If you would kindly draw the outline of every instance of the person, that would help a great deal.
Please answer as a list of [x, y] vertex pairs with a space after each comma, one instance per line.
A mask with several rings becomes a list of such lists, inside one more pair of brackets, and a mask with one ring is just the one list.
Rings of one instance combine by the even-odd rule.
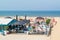
[[27, 31], [28, 26], [25, 26], [24, 24], [24, 29], [22, 30]]
[[57, 21], [53, 18], [52, 20], [55, 26], [57, 23]]
[[28, 34], [32, 32], [32, 28], [30, 24], [28, 27], [27, 35]]
[[32, 28], [29, 24], [28, 29], [29, 32], [30, 30], [31, 32]]
[[16, 33], [18, 33], [18, 25], [16, 25], [16, 29], [15, 27], [16, 30]]

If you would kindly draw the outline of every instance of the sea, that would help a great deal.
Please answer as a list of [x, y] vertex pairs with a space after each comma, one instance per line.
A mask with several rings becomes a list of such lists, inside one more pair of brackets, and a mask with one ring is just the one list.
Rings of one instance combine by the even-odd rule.
[[53, 16], [58, 17], [60, 17], [60, 11], [0, 11], [0, 16], [16, 16], [14, 15], [22, 16], [26, 16], [24, 15], [31, 16], [50, 16], [55, 17]]

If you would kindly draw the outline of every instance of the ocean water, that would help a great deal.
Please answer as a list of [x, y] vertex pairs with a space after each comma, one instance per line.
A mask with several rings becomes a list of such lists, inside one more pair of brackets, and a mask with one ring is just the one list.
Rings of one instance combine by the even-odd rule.
[[28, 16], [60, 16], [60, 11], [0, 11], [0, 16], [15, 16], [16, 15], [23, 16], [27, 15]]

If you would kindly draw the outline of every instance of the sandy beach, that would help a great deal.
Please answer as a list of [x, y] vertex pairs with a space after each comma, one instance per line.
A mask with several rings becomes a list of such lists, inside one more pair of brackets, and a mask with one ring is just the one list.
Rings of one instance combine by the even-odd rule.
[[60, 30], [59, 32], [60, 28], [60, 17], [55, 17], [56, 21], [57, 19], [57, 24], [53, 27], [51, 36], [51, 40], [60, 40]]
[[0, 35], [0, 40], [50, 40], [50, 37], [48, 37], [45, 35], [33, 35], [21, 34], [9, 34], [11, 35], [3, 36]]
[[59, 32], [60, 28], [60, 17], [54, 17], [57, 22], [57, 24], [52, 28], [52, 32], [50, 36], [48, 37], [45, 35], [33, 35], [21, 34], [15, 34], [5, 35], [7, 36], [0, 35], [0, 40], [60, 40], [60, 30]]
[[0, 40], [60, 40], [60, 0], [0, 0]]

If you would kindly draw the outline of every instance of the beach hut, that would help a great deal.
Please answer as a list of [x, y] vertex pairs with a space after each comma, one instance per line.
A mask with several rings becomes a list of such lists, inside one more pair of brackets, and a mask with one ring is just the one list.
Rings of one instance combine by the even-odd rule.
[[[17, 30], [18, 26], [23, 28], [22, 31], [26, 25], [27, 24], [31, 23], [30, 22], [30, 20], [25, 20], [25, 19], [21, 21], [15, 20], [17, 19], [5, 18], [0, 18], [0, 31], [3, 35], [5, 32], [4, 31], [8, 30], [4, 28], [8, 27], [6, 28], [10, 29], [12, 29], [16, 28]], [[10, 27], [11, 28], [9, 28], [9, 27]], [[20, 27], [20, 29], [21, 29], [21, 28]]]
[[[22, 21], [14, 20], [9, 23], [10, 26], [12, 26], [12, 29], [14, 28], [15, 29], [19, 31], [16, 31], [17, 33], [23, 32], [25, 28], [26, 29], [26, 25], [30, 23], [30, 20], [21, 20]], [[13, 26], [12, 25], [13, 25]], [[11, 28], [11, 27], [10, 27]], [[23, 30], [23, 31], [22, 30]]]
[[18, 21], [13, 24], [16, 25], [20, 25], [20, 28], [22, 28], [22, 30], [26, 29], [26, 25], [30, 23], [30, 20], [21, 20], [23, 21]]
[[14, 19], [6, 18], [0, 18], [0, 33], [4, 34], [5, 31], [7, 26], [8, 26], [8, 24]]

